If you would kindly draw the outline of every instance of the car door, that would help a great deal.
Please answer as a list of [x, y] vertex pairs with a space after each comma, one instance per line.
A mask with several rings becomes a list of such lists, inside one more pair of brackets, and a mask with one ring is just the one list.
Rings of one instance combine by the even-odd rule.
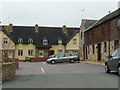
[[57, 62], [63, 62], [64, 60], [65, 55], [64, 54], [60, 54], [59, 53]]
[[112, 56], [109, 61], [108, 65], [110, 70], [116, 71], [118, 66], [119, 59], [118, 58], [118, 50], [115, 50], [112, 54]]

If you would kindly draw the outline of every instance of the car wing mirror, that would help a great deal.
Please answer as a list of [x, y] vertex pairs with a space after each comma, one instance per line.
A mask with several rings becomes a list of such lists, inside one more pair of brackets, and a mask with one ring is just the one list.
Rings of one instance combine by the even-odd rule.
[[109, 55], [108, 58], [109, 59], [110, 59], [114, 56]]

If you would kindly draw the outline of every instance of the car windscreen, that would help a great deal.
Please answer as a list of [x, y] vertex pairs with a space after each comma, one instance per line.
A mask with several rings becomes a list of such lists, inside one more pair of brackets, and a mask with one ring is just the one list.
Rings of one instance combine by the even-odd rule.
[[53, 55], [49, 56], [49, 58], [53, 58], [57, 56], [56, 55]]

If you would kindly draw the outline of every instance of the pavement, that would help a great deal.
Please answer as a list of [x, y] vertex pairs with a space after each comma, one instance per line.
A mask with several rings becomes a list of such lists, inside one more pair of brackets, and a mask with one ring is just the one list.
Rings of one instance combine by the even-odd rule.
[[105, 66], [105, 63], [104, 62], [100, 62], [88, 61], [79, 61], [83, 63], [94, 64], [101, 65]]
[[82, 63], [84, 62], [78, 63], [58, 63], [53, 65], [45, 63], [45, 62], [32, 63], [28, 62], [22, 62], [20, 63], [20, 67], [16, 72], [16, 76], [12, 79], [9, 81], [3, 82], [3, 88], [118, 88], [118, 77], [116, 73], [106, 74], [104, 71], [104, 67], [105, 66], [96, 64]]

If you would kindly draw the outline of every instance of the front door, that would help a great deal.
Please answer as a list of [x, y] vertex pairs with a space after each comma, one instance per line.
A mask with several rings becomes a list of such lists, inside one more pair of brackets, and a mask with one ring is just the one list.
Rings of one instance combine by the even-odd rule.
[[97, 57], [98, 61], [101, 61], [101, 44], [100, 42], [97, 46]]

